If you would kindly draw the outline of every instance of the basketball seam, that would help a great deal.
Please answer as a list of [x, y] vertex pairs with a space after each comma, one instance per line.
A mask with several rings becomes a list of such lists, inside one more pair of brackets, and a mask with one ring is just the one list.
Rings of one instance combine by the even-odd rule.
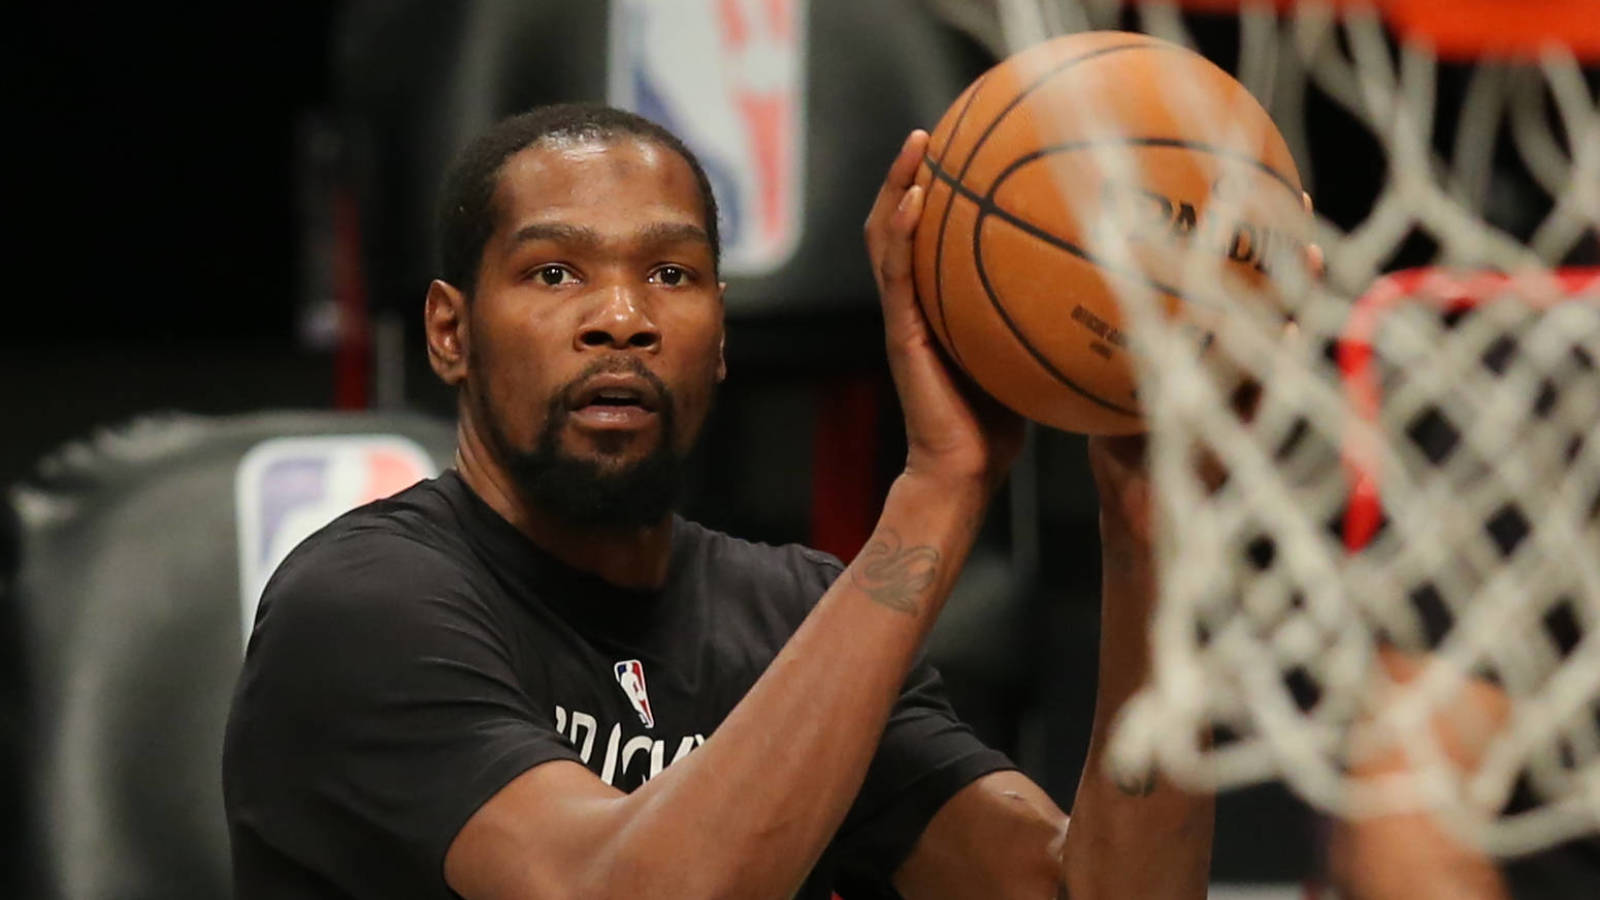
[[995, 116], [976, 141], [963, 164], [957, 176], [964, 177], [980, 151], [1004, 119], [1022, 103], [1025, 98], [1066, 69], [1079, 63], [1124, 50], [1144, 48], [1169, 50], [1182, 49], [1154, 40], [1143, 40], [1101, 48], [1062, 61], [1019, 92]]
[[[937, 313], [937, 327], [943, 331], [945, 345], [958, 365], [965, 368], [955, 347], [945, 314], [943, 299], [943, 270], [942, 266], [944, 243], [950, 213], [957, 195], [952, 191], [945, 212], [941, 215], [939, 230], [936, 238], [934, 268], [934, 307]], [[932, 159], [926, 152], [924, 161], [930, 168], [930, 172], [935, 168], [943, 165], [961, 125], [988, 77], [987, 71], [975, 81], [967, 98], [952, 126], [937, 160]]]
[[[942, 165], [951, 149], [955, 135], [981, 90], [989, 75], [986, 71], [974, 82], [968, 95], [954, 122], [938, 157], [936, 164]], [[925, 157], [930, 155], [925, 153]]]
[[1128, 137], [1100, 138], [1065, 142], [1039, 148], [1016, 159], [997, 175], [989, 193], [993, 194], [1001, 183], [1017, 169], [1029, 162], [1056, 153], [1071, 152], [1099, 145], [1123, 145], [1139, 147], [1157, 147], [1193, 150], [1213, 156], [1249, 163], [1266, 174], [1290, 192], [1297, 203], [1301, 201], [1301, 189], [1285, 175], [1261, 159], [1246, 152], [1209, 143], [1178, 138], [1142, 137]]
[[954, 192], [974, 203], [979, 209], [979, 225], [984, 216], [993, 216], [1059, 249], [1078, 257], [1107, 271], [1136, 281], [1183, 302], [1204, 306], [1208, 304], [1191, 297], [1178, 288], [1153, 278], [1144, 273], [1113, 264], [1074, 243], [1047, 231], [998, 205], [991, 194], [981, 195], [958, 182], [955, 176], [939, 167], [932, 167], [934, 176], [946, 182]]
[[[944, 178], [952, 187], [952, 196], [942, 217], [936, 250], [936, 282], [942, 284], [942, 266], [944, 239], [947, 225], [955, 204], [955, 194], [964, 192], [958, 180], [965, 175], [982, 148], [1002, 121], [1030, 95], [1062, 71], [1079, 63], [1120, 51], [1143, 48], [1158, 49], [1175, 49], [1162, 42], [1148, 39], [1099, 48], [1061, 61], [1019, 92], [993, 118], [972, 146], [955, 181]], [[960, 363], [961, 355], [957, 347], [954, 332], [949, 331], [942, 288], [936, 292], [935, 302], [940, 321], [944, 323], [950, 354]], [[934, 174], [945, 173], [942, 156], [940, 161], [927, 160]], [[953, 128], [945, 148], [947, 153], [956, 133]]]
[[[1047, 373], [1060, 383], [1098, 405], [1118, 413], [1137, 416], [1138, 412], [1110, 401], [1078, 384], [1063, 373], [1035, 347], [1016, 324], [994, 290], [982, 259], [981, 236], [984, 218], [992, 216], [1040, 240], [1109, 272], [1137, 281], [1186, 303], [1194, 302], [1183, 292], [1144, 273], [1111, 264], [1077, 244], [1053, 234], [1001, 207], [994, 201], [994, 194], [1020, 165], [1020, 161], [1009, 166], [998, 175], [988, 193], [981, 195], [960, 183], [956, 176], [929, 160], [930, 172], [950, 187], [953, 192], [949, 207], [953, 208], [957, 196], [961, 196], [976, 204], [978, 215], [973, 227], [973, 253], [975, 266], [986, 295], [995, 311], [1021, 345]], [[1129, 138], [1108, 141], [1112, 143], [1129, 143], [1171, 141], [1165, 138]], [[1270, 167], [1246, 154], [1236, 154], [1241, 158], [1254, 163], [1274, 175]], [[1069, 142], [1055, 146], [1071, 148], [1076, 144], [1089, 145], [1106, 141]], [[1037, 158], [1047, 152], [1042, 149], [1029, 156]]]
[[1035, 361], [1050, 375], [1060, 383], [1099, 406], [1118, 413], [1138, 417], [1138, 411], [1117, 404], [1080, 385], [1061, 371], [1038, 349], [1030, 341], [1014, 321], [1001, 303], [989, 279], [983, 257], [981, 238], [984, 215], [980, 208], [980, 213], [973, 230], [973, 250], [974, 266], [985, 293], [1006, 327]]
[[[954, 176], [937, 166], [931, 166], [934, 176], [946, 182], [952, 189], [951, 206], [959, 195], [976, 204], [979, 214], [973, 229], [973, 245], [974, 263], [986, 296], [1008, 329], [1023, 347], [1049, 375], [1065, 386], [1100, 406], [1122, 414], [1137, 415], [1136, 411], [1131, 411], [1099, 396], [1070, 379], [1043, 355], [1016, 326], [1013, 320], [996, 295], [987, 275], [982, 259], [980, 238], [983, 221], [986, 215], [991, 215], [1043, 240], [1047, 243], [1097, 265], [1100, 261], [1087, 251], [1038, 228], [994, 204], [990, 198], [977, 194], [955, 180]], [[1158, 289], [1163, 289], [1146, 276], [1130, 273], [1143, 278]]]

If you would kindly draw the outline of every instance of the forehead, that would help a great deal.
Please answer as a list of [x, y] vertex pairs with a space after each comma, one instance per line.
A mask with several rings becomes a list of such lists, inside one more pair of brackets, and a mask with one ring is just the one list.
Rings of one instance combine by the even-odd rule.
[[539, 221], [583, 222], [597, 226], [645, 222], [681, 222], [704, 226], [704, 210], [697, 181], [687, 161], [675, 151], [645, 139], [626, 136], [608, 139], [547, 138], [509, 157], [501, 170], [495, 197], [501, 224], [520, 226]]

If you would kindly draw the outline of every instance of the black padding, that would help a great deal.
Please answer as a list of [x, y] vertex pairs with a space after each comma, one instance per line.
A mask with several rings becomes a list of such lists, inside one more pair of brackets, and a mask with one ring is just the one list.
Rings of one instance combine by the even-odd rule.
[[21, 814], [24, 780], [21, 768], [23, 725], [26, 707], [20, 622], [13, 588], [20, 549], [20, 527], [15, 512], [7, 498], [0, 496], [0, 897], [27, 896], [30, 879], [27, 874], [32, 867], [33, 853], [24, 841], [24, 825]]
[[[547, 102], [605, 100], [609, 3], [533, 0], [511, 3], [483, 0], [447, 4], [364, 0], [351, 4], [341, 26], [336, 69], [346, 120], [358, 139], [366, 247], [375, 303], [409, 311], [419, 303], [433, 270], [432, 220], [439, 182], [453, 152], [498, 118]], [[809, 5], [804, 185], [805, 207], [801, 244], [791, 260], [769, 276], [730, 280], [727, 308], [731, 319], [875, 310], [875, 289], [862, 244], [861, 226], [888, 165], [911, 127], [932, 128], [947, 106], [992, 60], [972, 41], [914, 0], [813, 0]]]
[[26, 654], [27, 717], [22, 766], [27, 787], [23, 814], [39, 883], [25, 895], [70, 900], [81, 898], [225, 898], [231, 893], [220, 781], [222, 735], [230, 697], [241, 659], [243, 632], [235, 505], [235, 474], [245, 453], [265, 439], [288, 436], [395, 434], [419, 443], [439, 467], [450, 464], [454, 436], [449, 424], [421, 416], [323, 413], [272, 413], [216, 419], [176, 416], [144, 419], [67, 447], [40, 464], [36, 476], [10, 494], [21, 524], [21, 566], [12, 605]]

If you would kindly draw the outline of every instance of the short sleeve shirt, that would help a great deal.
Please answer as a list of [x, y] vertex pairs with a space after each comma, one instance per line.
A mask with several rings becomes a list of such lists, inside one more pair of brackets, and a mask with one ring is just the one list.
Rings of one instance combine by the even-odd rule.
[[[625, 590], [553, 560], [492, 510], [453, 472], [345, 515], [298, 547], [275, 573], [264, 594], [231, 711], [224, 753], [224, 788], [239, 898], [449, 898], [442, 861], [458, 830], [480, 806], [520, 773], [549, 760], [575, 760], [621, 791], [631, 791], [702, 744], [750, 688], [843, 567], [837, 560], [809, 549], [752, 544], [676, 518], [668, 580], [658, 591]], [[1004, 756], [983, 746], [952, 712], [934, 670], [923, 661], [910, 674], [855, 803], [798, 897], [894, 897], [890, 879], [935, 811], [955, 792], [981, 775], [1012, 766]]]

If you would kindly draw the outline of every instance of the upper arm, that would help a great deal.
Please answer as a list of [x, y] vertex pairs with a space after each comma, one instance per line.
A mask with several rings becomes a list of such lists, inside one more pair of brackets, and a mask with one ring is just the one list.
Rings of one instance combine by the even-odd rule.
[[986, 747], [950, 707], [937, 671], [924, 661], [915, 666], [889, 719], [861, 789], [832, 846], [839, 885], [868, 894], [885, 892], [896, 879], [896, 874], [930, 826], [957, 796], [969, 795], [972, 784], [989, 780], [1014, 766], [1003, 754]]
[[992, 898], [1053, 898], [1057, 894], [1061, 853], [1067, 822], [1067, 817], [1040, 787], [1018, 771], [1000, 771], [983, 776], [952, 796], [932, 818], [911, 853], [895, 874], [895, 887], [908, 900], [988, 900]]
[[[427, 895], [449, 897], [442, 868], [448, 846], [477, 808], [521, 773], [552, 760], [579, 759], [572, 747], [554, 730], [549, 703], [529, 693], [492, 618], [497, 614], [463, 583], [462, 573], [428, 549], [392, 536], [364, 536], [318, 546], [286, 563], [268, 591], [237, 690], [225, 741], [224, 784], [229, 821], [238, 846], [262, 846], [354, 896]], [[249, 860], [235, 861], [241, 877], [248, 877]]]
[[519, 900], [523, 898], [560, 898], [584, 896], [575, 886], [604, 879], [604, 872], [595, 871], [595, 848], [603, 846], [615, 823], [622, 792], [606, 784], [579, 763], [558, 760], [530, 769], [507, 784], [472, 815], [451, 843], [443, 867], [448, 886], [466, 900]]

